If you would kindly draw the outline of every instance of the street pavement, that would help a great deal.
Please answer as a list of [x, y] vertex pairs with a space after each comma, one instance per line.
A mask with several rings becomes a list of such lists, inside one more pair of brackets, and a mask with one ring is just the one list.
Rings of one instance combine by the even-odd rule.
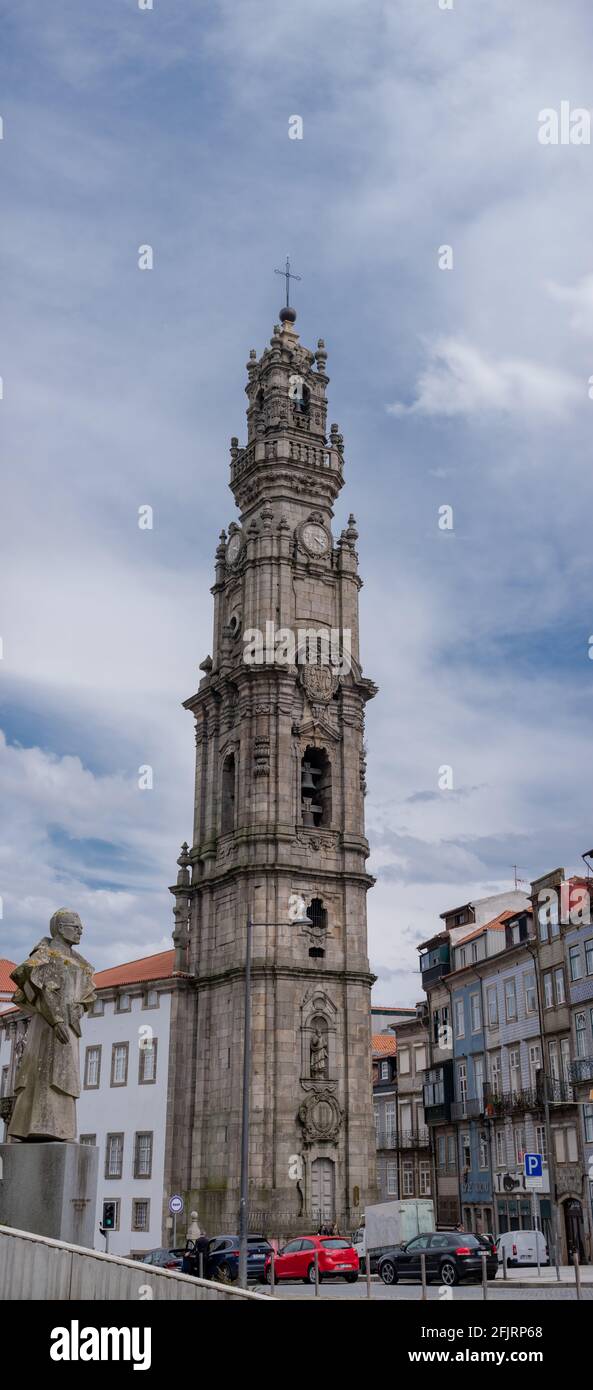
[[[555, 1284], [551, 1287], [546, 1280], [543, 1286], [527, 1286], [505, 1284], [498, 1280], [488, 1284], [488, 1302], [529, 1302], [538, 1300], [549, 1301], [576, 1301], [576, 1291], [574, 1283], [569, 1287]], [[359, 1280], [357, 1284], [350, 1285], [336, 1281], [322, 1284], [317, 1300], [314, 1287], [287, 1281], [276, 1287], [275, 1296], [282, 1300], [313, 1300], [319, 1302], [330, 1300], [367, 1300], [367, 1289], [365, 1280]], [[382, 1282], [373, 1280], [371, 1286], [371, 1301], [397, 1300], [402, 1301], [421, 1301], [421, 1287], [417, 1284], [399, 1284], [395, 1286], [386, 1286]], [[429, 1286], [427, 1291], [428, 1301], [433, 1302], [484, 1301], [481, 1285], [462, 1285], [453, 1287], [451, 1300], [444, 1300], [438, 1286]], [[593, 1283], [582, 1288], [583, 1301], [593, 1301]]]

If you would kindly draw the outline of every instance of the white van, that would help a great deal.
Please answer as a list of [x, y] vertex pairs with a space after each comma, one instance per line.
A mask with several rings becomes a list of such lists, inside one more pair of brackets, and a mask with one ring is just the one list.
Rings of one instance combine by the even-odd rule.
[[549, 1265], [550, 1261], [548, 1248], [543, 1232], [533, 1230], [522, 1230], [510, 1231], [500, 1235], [497, 1241], [497, 1252], [501, 1266], [505, 1251], [508, 1267], [525, 1266], [538, 1266], [537, 1252], [539, 1247], [539, 1258], [540, 1266]]

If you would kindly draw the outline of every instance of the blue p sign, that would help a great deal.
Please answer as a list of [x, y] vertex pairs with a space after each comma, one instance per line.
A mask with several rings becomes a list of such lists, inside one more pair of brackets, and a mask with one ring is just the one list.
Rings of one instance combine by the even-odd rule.
[[526, 1178], [541, 1178], [543, 1175], [543, 1162], [541, 1153], [524, 1153], [524, 1169]]

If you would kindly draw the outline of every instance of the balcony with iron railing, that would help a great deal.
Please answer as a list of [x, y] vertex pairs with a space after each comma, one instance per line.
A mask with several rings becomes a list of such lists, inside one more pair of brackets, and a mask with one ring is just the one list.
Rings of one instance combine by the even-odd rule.
[[540, 1113], [543, 1108], [543, 1103], [539, 1088], [513, 1089], [505, 1092], [494, 1090], [489, 1083], [484, 1083], [484, 1103], [483, 1112], [486, 1118], [490, 1120], [525, 1114]]
[[570, 1081], [573, 1085], [585, 1082], [593, 1082], [593, 1057], [578, 1058], [569, 1065], [569, 1075]]
[[416, 1131], [403, 1131], [397, 1132], [391, 1128], [385, 1131], [377, 1131], [377, 1149], [407, 1150], [414, 1149], [430, 1149], [430, 1136], [428, 1128], [421, 1128]]
[[451, 1120], [458, 1121], [471, 1118], [476, 1118], [482, 1116], [484, 1112], [484, 1106], [483, 1101], [479, 1098], [472, 1097], [458, 1101], [454, 1101], [451, 1106]]

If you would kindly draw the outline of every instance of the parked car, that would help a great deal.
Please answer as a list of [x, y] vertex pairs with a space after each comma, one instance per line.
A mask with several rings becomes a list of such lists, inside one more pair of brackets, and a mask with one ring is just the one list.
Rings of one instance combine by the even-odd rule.
[[147, 1264], [160, 1268], [169, 1269], [180, 1270], [184, 1253], [184, 1249], [176, 1249], [158, 1248], [142, 1256], [141, 1262]]
[[[359, 1261], [358, 1254], [349, 1240], [343, 1237], [313, 1235], [289, 1241], [276, 1255], [274, 1274], [276, 1280], [289, 1279], [302, 1280], [306, 1283], [315, 1283], [315, 1250], [318, 1253], [319, 1280], [341, 1277], [350, 1283], [356, 1282], [359, 1275]], [[265, 1281], [271, 1283], [271, 1260], [268, 1255], [265, 1264]]]
[[[219, 1282], [233, 1282], [238, 1279], [239, 1269], [239, 1237], [235, 1235], [224, 1235], [213, 1238], [210, 1243], [204, 1266], [204, 1276]], [[248, 1237], [247, 1260], [247, 1281], [262, 1282], [264, 1275], [265, 1260], [272, 1248], [269, 1242], [262, 1236], [252, 1234]]]
[[[473, 1233], [445, 1232], [428, 1232], [396, 1247], [379, 1260], [378, 1271], [384, 1283], [393, 1284], [402, 1279], [420, 1280], [422, 1276], [420, 1255], [425, 1254], [427, 1283], [435, 1279], [443, 1285], [454, 1286], [464, 1279], [482, 1280], [482, 1252], [485, 1244]], [[498, 1257], [488, 1252], [486, 1266], [488, 1279], [495, 1279], [498, 1267]]]
[[542, 1231], [530, 1230], [520, 1230], [507, 1232], [499, 1236], [497, 1244], [498, 1257], [502, 1264], [505, 1251], [508, 1266], [537, 1266], [537, 1249], [539, 1245], [540, 1265], [550, 1265], [549, 1249]]

